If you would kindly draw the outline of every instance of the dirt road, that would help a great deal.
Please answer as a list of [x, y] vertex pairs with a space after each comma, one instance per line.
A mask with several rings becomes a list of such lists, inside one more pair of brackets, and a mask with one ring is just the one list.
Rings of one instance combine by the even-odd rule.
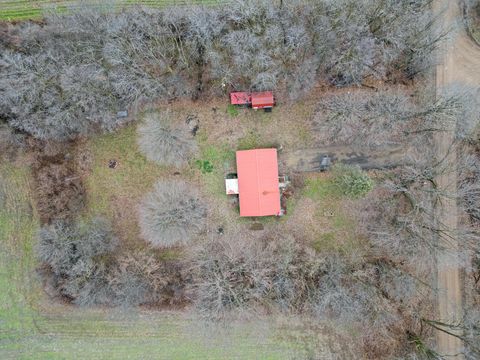
[[[460, 6], [459, 1], [437, 0], [435, 5], [438, 10], [444, 10], [443, 18], [445, 26], [452, 29], [451, 41], [445, 44], [436, 73], [436, 81], [437, 95], [441, 95], [451, 84], [480, 87], [480, 49], [467, 35], [462, 25]], [[438, 242], [446, 249], [437, 251], [437, 284], [438, 292], [437, 299], [438, 317], [441, 322], [456, 324], [462, 319], [462, 290], [461, 270], [452, 260], [452, 255], [457, 253], [459, 244], [455, 236], [455, 230], [457, 226], [457, 205], [454, 199], [444, 199], [436, 214], [439, 226], [453, 236], [453, 240], [440, 237]], [[457, 359], [462, 359], [462, 341], [458, 338], [441, 331], [436, 333], [437, 345], [437, 352], [442, 355]], [[435, 138], [438, 150], [438, 158], [443, 158], [447, 153], [448, 163], [455, 163], [456, 153], [452, 150], [449, 154], [449, 149], [455, 135], [455, 125], [452, 124], [451, 131], [437, 134]], [[437, 182], [439, 186], [445, 189], [455, 190], [457, 180], [455, 172], [452, 171], [438, 177]]]
[[347, 145], [323, 146], [287, 152], [279, 154], [281, 162], [289, 172], [315, 172], [320, 171], [320, 163], [323, 156], [328, 154], [334, 163], [339, 162], [347, 164], [358, 165], [364, 169], [371, 169], [392, 168], [405, 163], [405, 155], [408, 150], [402, 145], [392, 145], [379, 147], [375, 149], [370, 149], [363, 151], [359, 150]]

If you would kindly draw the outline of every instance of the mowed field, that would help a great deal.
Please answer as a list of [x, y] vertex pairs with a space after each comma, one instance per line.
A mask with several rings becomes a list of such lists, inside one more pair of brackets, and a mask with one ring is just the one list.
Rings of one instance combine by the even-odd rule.
[[[80, 2], [77, 0], [60, 1], [56, 0], [0, 0], [0, 20], [12, 21], [16, 20], [37, 19], [42, 17], [45, 10], [52, 10], [60, 12], [65, 12], [71, 9], [79, 6]], [[158, 7], [195, 4], [200, 5], [215, 5], [224, 2], [224, 0], [108, 0], [104, 1], [85, 1], [83, 3], [93, 7], [112, 7], [121, 8], [126, 6], [139, 5]]]

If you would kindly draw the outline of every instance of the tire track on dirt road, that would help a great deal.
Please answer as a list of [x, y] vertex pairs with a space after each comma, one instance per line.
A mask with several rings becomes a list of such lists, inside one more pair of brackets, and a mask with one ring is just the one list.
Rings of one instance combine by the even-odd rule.
[[[435, 4], [436, 10], [443, 11], [443, 21], [446, 29], [452, 29], [452, 39], [444, 45], [436, 70], [436, 92], [438, 96], [443, 95], [450, 85], [456, 85], [480, 88], [480, 49], [468, 36], [463, 26], [461, 9], [459, 1], [437, 0]], [[455, 234], [457, 227], [458, 216], [456, 200], [445, 197], [436, 212], [437, 221], [440, 228], [453, 236], [447, 238], [439, 236], [439, 244], [443, 249], [437, 251], [437, 315], [439, 321], [450, 324], [457, 324], [461, 322], [463, 310], [462, 308], [463, 298], [462, 269], [452, 259], [458, 252], [459, 244]], [[450, 358], [463, 359], [463, 343], [459, 338], [438, 330], [436, 336], [438, 353]], [[450, 131], [440, 132], [435, 135], [438, 158], [445, 158], [449, 164], [456, 164], [456, 152], [450, 148], [455, 136], [455, 124], [451, 124]], [[449, 171], [437, 177], [437, 186], [448, 191], [455, 191], [457, 184], [457, 176], [455, 171]], [[450, 329], [445, 329], [456, 335], [461, 335]]]

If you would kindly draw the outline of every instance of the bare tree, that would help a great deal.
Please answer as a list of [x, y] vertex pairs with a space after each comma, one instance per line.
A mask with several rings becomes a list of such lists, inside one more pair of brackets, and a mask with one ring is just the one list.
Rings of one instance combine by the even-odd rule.
[[480, 2], [477, 0], [466, 0], [462, 2], [464, 14], [464, 21], [466, 24], [469, 35], [478, 43], [480, 43]]
[[39, 240], [37, 248], [37, 253], [40, 260], [49, 266], [56, 289], [63, 296], [80, 305], [107, 304], [111, 297], [106, 278], [107, 272], [106, 259], [117, 246], [117, 240], [112, 234], [108, 224], [102, 219], [96, 219], [88, 224], [74, 224], [58, 221], [51, 225], [43, 227], [39, 233]]
[[462, 114], [462, 98], [454, 94], [447, 94], [436, 99], [426, 95], [419, 98], [414, 98], [406, 92], [398, 91], [390, 91], [350, 90], [322, 98], [318, 106], [318, 110], [313, 119], [313, 123], [318, 140], [332, 144], [349, 144], [359, 147], [372, 147], [396, 143], [415, 142], [421, 145], [424, 141], [424, 135], [447, 130]]
[[141, 232], [144, 239], [156, 247], [166, 247], [190, 243], [193, 237], [199, 233], [205, 226], [206, 206], [200, 198], [197, 190], [185, 182], [179, 181], [160, 181], [155, 184], [153, 191], [145, 197], [140, 208], [140, 222]]
[[148, 160], [153, 161], [159, 164], [173, 165], [178, 167], [186, 165], [190, 158], [197, 149], [196, 143], [191, 133], [185, 124], [175, 124], [172, 118], [173, 116], [171, 112], [148, 112], [144, 118], [144, 123], [139, 126], [138, 131], [139, 135], [138, 142], [140, 150], [144, 153]]
[[[435, 145], [425, 140], [422, 155], [409, 158], [405, 165], [384, 174], [383, 179], [378, 179], [377, 187], [364, 202], [365, 206], [361, 212], [362, 221], [376, 251], [398, 262], [409, 264], [423, 278], [427, 279], [434, 266], [436, 250], [454, 241], [460, 245], [458, 251], [450, 254], [451, 259], [459, 266], [470, 268], [471, 259], [477, 250], [480, 238], [476, 229], [478, 210], [478, 181], [473, 180], [478, 170], [478, 157], [474, 156], [461, 144], [452, 144], [457, 156], [453, 161], [451, 157], [436, 158]], [[457, 202], [460, 217], [456, 227], [452, 229], [435, 218], [435, 209], [447, 200], [453, 200]], [[456, 184], [448, 184], [444, 188], [437, 183], [437, 177], [453, 172], [457, 180]]]

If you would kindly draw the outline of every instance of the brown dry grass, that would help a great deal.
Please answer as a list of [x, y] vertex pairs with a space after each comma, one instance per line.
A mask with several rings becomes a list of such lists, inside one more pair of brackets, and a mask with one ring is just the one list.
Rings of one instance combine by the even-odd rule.
[[[284, 149], [295, 149], [311, 145], [310, 126], [310, 120], [316, 105], [315, 99], [313, 96], [302, 101], [280, 104], [270, 113], [243, 108], [238, 108], [238, 116], [230, 116], [227, 111], [228, 99], [215, 99], [205, 102], [178, 101], [167, 106], [178, 115], [179, 121], [185, 121], [188, 115], [195, 115], [199, 118], [200, 130], [200, 135], [204, 137], [209, 144], [216, 145], [226, 144], [235, 149], [249, 138], [254, 138], [257, 146], [283, 145]], [[160, 104], [160, 109], [165, 105]]]

